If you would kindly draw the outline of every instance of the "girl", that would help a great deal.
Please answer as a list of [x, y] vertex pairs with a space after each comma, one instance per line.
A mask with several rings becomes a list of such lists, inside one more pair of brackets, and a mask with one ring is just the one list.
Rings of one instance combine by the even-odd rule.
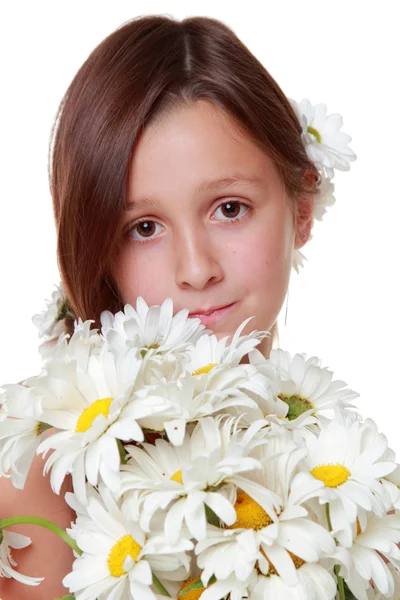
[[[268, 72], [227, 26], [214, 18], [192, 17], [180, 21], [155, 15], [136, 18], [124, 24], [101, 42], [79, 69], [61, 103], [53, 132], [50, 180], [58, 238], [58, 261], [62, 280], [72, 311], [83, 319], [95, 319], [94, 327], [99, 327], [102, 310], [120, 311], [127, 302], [135, 306], [137, 297], [142, 295], [148, 304], [161, 304], [166, 297], [172, 297], [175, 313], [185, 307], [219, 337], [232, 334], [247, 317], [254, 316], [242, 334], [258, 329], [271, 331], [259, 347], [267, 358], [277, 337], [276, 321], [286, 295], [292, 266], [297, 264], [299, 251], [309, 239], [319, 175], [302, 142], [301, 127], [290, 102]], [[45, 600], [68, 593], [60, 582], [70, 570], [74, 558], [70, 549], [49, 532], [24, 525], [23, 533], [32, 537], [32, 547], [18, 553], [18, 570], [29, 575], [46, 577], [38, 587], [28, 587], [4, 578], [0, 582], [0, 597]], [[8, 479], [0, 479], [3, 518], [15, 514], [33, 514], [47, 517], [66, 529], [75, 516], [62, 498], [72, 484], [68, 479], [58, 498], [42, 476], [43, 458], [37, 458], [23, 492], [15, 490]]]

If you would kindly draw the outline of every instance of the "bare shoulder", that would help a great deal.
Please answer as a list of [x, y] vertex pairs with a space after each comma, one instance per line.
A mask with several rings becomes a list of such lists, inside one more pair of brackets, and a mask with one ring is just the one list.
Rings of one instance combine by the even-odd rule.
[[[9, 530], [24, 534], [30, 537], [32, 541], [31, 545], [24, 549], [12, 551], [12, 555], [17, 564], [16, 569], [25, 575], [46, 578], [37, 586], [30, 586], [24, 585], [12, 579], [0, 578], [0, 597], [4, 600], [49, 600], [66, 595], [68, 591], [62, 584], [63, 577], [71, 570], [74, 559], [73, 553], [69, 546], [51, 531], [35, 525], [16, 525]], [[20, 515], [40, 516], [53, 522], [65, 529], [74, 521], [76, 516], [73, 510], [65, 503], [64, 496], [66, 491], [72, 491], [71, 478], [66, 479], [63, 485], [59, 496], [52, 491], [49, 480], [49, 476], [43, 477], [43, 467], [45, 462], [41, 456], [36, 456], [33, 463], [23, 490], [16, 490], [9, 479], [0, 478], [1, 518]]]

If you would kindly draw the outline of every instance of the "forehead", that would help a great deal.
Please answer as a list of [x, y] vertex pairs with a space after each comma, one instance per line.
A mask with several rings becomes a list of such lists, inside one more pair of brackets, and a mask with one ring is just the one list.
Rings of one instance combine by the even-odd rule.
[[273, 162], [268, 155], [243, 129], [232, 116], [210, 102], [199, 101], [192, 105], [177, 107], [148, 125], [141, 133], [136, 142], [129, 167], [128, 182], [129, 191], [128, 199], [134, 199], [142, 195], [161, 193], [163, 189], [186, 188], [199, 192], [211, 190], [216, 180], [247, 178], [259, 182], [280, 178]]

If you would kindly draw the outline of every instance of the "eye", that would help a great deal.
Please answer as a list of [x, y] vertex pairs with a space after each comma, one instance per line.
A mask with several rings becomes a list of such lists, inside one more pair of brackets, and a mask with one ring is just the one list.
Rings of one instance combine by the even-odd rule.
[[[227, 219], [222, 219], [223, 221], [225, 220], [233, 222], [240, 220], [249, 210], [250, 208], [249, 206], [239, 201], [230, 200], [227, 202], [225, 202], [218, 206], [214, 214], [221, 209], [223, 215], [227, 217]], [[244, 211], [240, 215], [240, 211], [243, 207]]]
[[131, 225], [128, 229], [126, 233], [127, 238], [136, 242], [145, 243], [148, 239], [151, 240], [156, 232], [157, 226], [160, 227], [162, 226], [158, 223], [149, 219], [144, 219]]
[[[130, 241], [141, 243], [151, 242], [161, 230], [162, 226], [154, 220], [145, 218], [135, 222], [129, 226], [125, 234], [126, 238]], [[221, 208], [223, 216], [227, 218], [215, 219], [219, 221], [233, 223], [238, 221], [247, 216], [252, 207], [242, 202], [233, 200], [230, 200], [219, 205], [215, 211], [214, 216]], [[157, 227], [160, 228], [157, 232]]]

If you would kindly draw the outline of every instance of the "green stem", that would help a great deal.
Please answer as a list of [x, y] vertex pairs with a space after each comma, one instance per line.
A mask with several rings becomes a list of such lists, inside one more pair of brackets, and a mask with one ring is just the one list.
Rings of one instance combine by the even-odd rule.
[[[344, 585], [344, 581], [342, 577], [340, 575], [340, 565], [334, 565], [334, 572], [336, 576], [340, 600], [346, 600]], [[328, 525], [329, 531], [332, 531], [332, 526], [330, 516], [329, 503], [326, 503], [325, 505], [327, 521]]]
[[166, 589], [159, 580], [153, 572], [153, 583], [160, 593], [164, 596], [171, 597], [167, 590]]
[[330, 517], [329, 503], [326, 503], [325, 505], [327, 521], [328, 523], [328, 527], [329, 531], [332, 531], [332, 527]]
[[0, 530], [18, 524], [33, 524], [41, 526], [46, 528], [54, 532], [70, 546], [76, 552], [81, 555], [82, 552], [73, 539], [61, 528], [52, 522], [42, 518], [33, 516], [19, 516], [15, 517], [12, 517], [0, 520]]
[[340, 565], [335, 565], [334, 567], [334, 571], [337, 578], [339, 594], [340, 600], [346, 600], [345, 590], [344, 586], [344, 582], [343, 578], [339, 575], [340, 569]]

